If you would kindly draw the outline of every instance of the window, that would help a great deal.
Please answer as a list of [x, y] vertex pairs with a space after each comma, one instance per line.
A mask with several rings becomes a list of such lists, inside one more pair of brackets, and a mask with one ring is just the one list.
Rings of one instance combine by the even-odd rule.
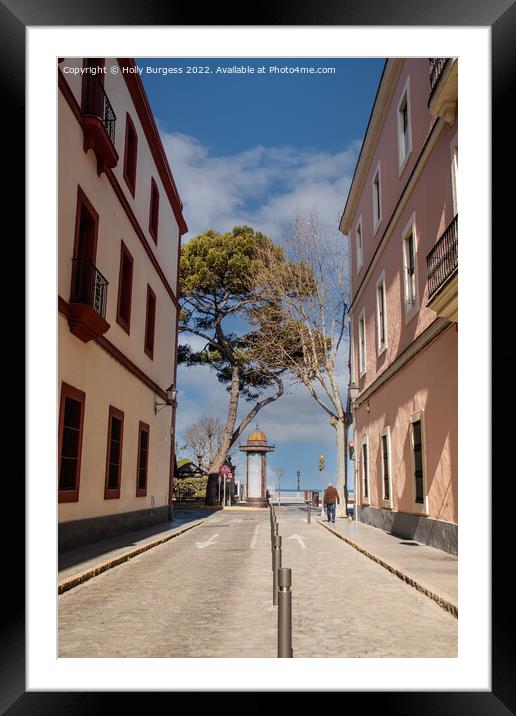
[[87, 114], [92, 114], [100, 118], [104, 118], [104, 101], [102, 89], [104, 85], [105, 58], [83, 58], [83, 69], [81, 95], [81, 107], [83, 112]]
[[137, 148], [138, 140], [135, 128], [129, 114], [126, 114], [126, 129], [125, 144], [124, 167], [124, 178], [133, 196], [135, 195], [137, 158]]
[[85, 400], [85, 393], [63, 382], [61, 390], [61, 397], [59, 423], [59, 465], [58, 486], [59, 502], [65, 502], [78, 501], [82, 446]]
[[139, 426], [138, 456], [137, 467], [137, 475], [136, 496], [146, 496], [147, 492], [148, 459], [149, 445], [149, 440], [150, 426], [140, 421]]
[[108, 423], [107, 455], [104, 499], [116, 499], [120, 498], [121, 467], [122, 461], [123, 428], [124, 418], [123, 412], [110, 405]]
[[364, 500], [369, 500], [369, 486], [368, 451], [368, 445], [366, 440], [362, 445], [362, 470], [363, 492], [363, 496]]
[[151, 195], [150, 200], [149, 223], [149, 231], [155, 242], [157, 245], [158, 234], [159, 212], [159, 192], [156, 183], [152, 177], [151, 179]]
[[418, 307], [417, 272], [417, 250], [415, 226], [414, 217], [412, 217], [403, 235], [403, 256], [404, 278], [405, 309], [406, 313], [406, 320], [410, 319], [414, 315]]
[[378, 164], [373, 180], [372, 185], [373, 211], [373, 228], [375, 233], [382, 218], [381, 213], [381, 189], [380, 168], [380, 164]]
[[147, 286], [147, 301], [146, 314], [145, 337], [144, 351], [152, 360], [153, 358], [155, 327], [156, 303], [156, 297], [150, 286]]
[[403, 91], [398, 107], [397, 115], [398, 121], [398, 148], [399, 170], [400, 175], [405, 167], [412, 148], [410, 112], [409, 78], [408, 78]]
[[458, 212], [457, 189], [458, 171], [458, 148], [457, 137], [456, 135], [451, 144], [451, 165], [452, 187], [452, 195], [454, 217]]
[[72, 267], [72, 280], [70, 296], [70, 300], [75, 303], [84, 303], [92, 306], [94, 283], [94, 273], [93, 269], [96, 259], [98, 224], [99, 216], [80, 187], [78, 186], [75, 234]]
[[386, 313], [385, 284], [384, 274], [383, 273], [378, 282], [376, 290], [377, 312], [377, 350], [378, 354], [382, 353], [385, 349], [387, 344]]
[[119, 277], [119, 285], [117, 315], [117, 321], [129, 335], [130, 332], [130, 320], [131, 312], [132, 290], [133, 264], [133, 259], [123, 241], [121, 243], [121, 253]]
[[382, 491], [383, 501], [389, 503], [388, 507], [392, 505], [391, 474], [390, 435], [390, 428], [386, 427], [381, 433], [381, 449], [382, 471]]
[[359, 376], [361, 377], [365, 374], [366, 370], [366, 341], [365, 318], [365, 309], [363, 309], [361, 313], [359, 318], [358, 331], [358, 336], [359, 340], [358, 345], [359, 367]]
[[361, 267], [363, 263], [363, 251], [362, 228], [362, 218], [361, 216], [357, 224], [356, 233], [356, 261], [357, 273], [359, 272]]
[[423, 456], [422, 433], [422, 423], [420, 419], [412, 422], [412, 436], [414, 467], [415, 493], [415, 502], [418, 504], [424, 504], [424, 479]]

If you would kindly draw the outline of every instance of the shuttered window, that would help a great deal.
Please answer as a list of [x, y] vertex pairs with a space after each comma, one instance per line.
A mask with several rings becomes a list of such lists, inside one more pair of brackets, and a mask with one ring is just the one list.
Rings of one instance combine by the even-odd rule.
[[124, 329], [128, 333], [130, 333], [131, 307], [132, 299], [133, 263], [133, 258], [122, 240], [121, 245], [121, 251], [119, 277], [119, 284], [117, 314], [117, 321]]
[[422, 440], [422, 432], [421, 421], [419, 420], [412, 423], [413, 439], [415, 489], [416, 497], [415, 501], [420, 504], [424, 504], [424, 478], [423, 463]]
[[122, 461], [123, 431], [124, 415], [122, 411], [110, 406], [109, 412], [108, 427], [107, 454], [105, 490], [105, 499], [118, 499], [120, 495], [121, 473]]
[[363, 490], [364, 498], [369, 499], [369, 486], [368, 463], [368, 447], [366, 442], [362, 446], [362, 458], [363, 481]]
[[383, 484], [384, 500], [390, 500], [390, 486], [389, 463], [388, 441], [388, 437], [385, 433], [382, 437], [382, 449], [383, 471]]
[[150, 211], [149, 209], [149, 231], [155, 242], [157, 243], [158, 235], [159, 211], [159, 192], [155, 181], [152, 177], [151, 182]]
[[144, 351], [151, 359], [153, 358], [155, 331], [156, 303], [156, 297], [150, 286], [147, 286], [147, 299], [146, 314], [145, 337]]
[[61, 397], [59, 425], [59, 464], [58, 489], [60, 502], [74, 501], [78, 500], [83, 430], [85, 394], [69, 385], [63, 383]]
[[148, 459], [149, 451], [149, 438], [150, 426], [140, 421], [139, 426], [138, 457], [137, 466], [137, 483], [136, 496], [146, 496], [147, 492]]
[[124, 170], [123, 175], [133, 197], [135, 196], [136, 180], [137, 154], [138, 137], [133, 123], [128, 113], [126, 115], [126, 132], [125, 143], [124, 166]]

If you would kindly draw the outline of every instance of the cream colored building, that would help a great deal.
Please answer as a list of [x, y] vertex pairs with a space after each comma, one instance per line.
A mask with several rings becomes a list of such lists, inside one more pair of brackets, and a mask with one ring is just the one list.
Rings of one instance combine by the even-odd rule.
[[170, 519], [175, 413], [175, 388], [178, 312], [177, 284], [180, 241], [187, 229], [182, 213], [182, 205], [140, 77], [132, 59], [94, 58], [60, 58], [58, 65], [58, 221], [59, 451], [58, 456], [59, 550]]
[[458, 542], [458, 475], [457, 452], [458, 431], [457, 370], [458, 338], [458, 216], [457, 193], [458, 151], [457, 116], [457, 60], [453, 58], [398, 58], [387, 60], [340, 225], [350, 245], [352, 365], [355, 478], [355, 502], [359, 520], [407, 538], [456, 553]]

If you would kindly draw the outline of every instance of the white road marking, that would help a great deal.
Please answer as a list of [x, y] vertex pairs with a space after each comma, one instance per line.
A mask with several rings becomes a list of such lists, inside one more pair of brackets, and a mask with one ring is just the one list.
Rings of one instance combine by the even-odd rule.
[[252, 539], [250, 545], [249, 549], [254, 551], [256, 544], [259, 528], [259, 525], [258, 524], [255, 528]]
[[306, 549], [306, 546], [302, 537], [296, 534], [292, 535], [287, 539], [296, 539], [302, 548], [302, 549]]
[[217, 537], [218, 537], [218, 532], [210, 537], [210, 539], [204, 542], [196, 542], [196, 545], [198, 549], [202, 549], [206, 547], [216, 543], [216, 542], [212, 541]]

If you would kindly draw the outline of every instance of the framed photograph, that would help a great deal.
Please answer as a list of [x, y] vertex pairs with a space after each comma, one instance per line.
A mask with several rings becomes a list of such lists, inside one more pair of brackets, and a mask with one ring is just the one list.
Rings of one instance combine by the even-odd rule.
[[[27, 480], [24, 506], [19, 480], [7, 481], [8, 500], [18, 508], [17, 535], [8, 551], [8, 607], [0, 645], [2, 713], [92, 713], [123, 692], [228, 691], [342, 691], [346, 700], [367, 700], [393, 713], [504, 714], [516, 710], [510, 637], [504, 626], [510, 600], [500, 585], [502, 567], [490, 560], [501, 540], [491, 513], [490, 396], [490, 237], [501, 218], [508, 188], [504, 182], [490, 200], [490, 173], [501, 169], [501, 137], [505, 137], [503, 157], [514, 139], [504, 107], [514, 72], [515, 7], [509, 0], [465, 8], [445, 3], [378, 3], [259, 8], [254, 26], [222, 23], [190, 24], [193, 13], [164, 4], [114, 6], [93, 1], [79, 9], [60, 1], [49, 4], [4, 0], [0, 6], [4, 95], [13, 145], [27, 147], [25, 167], [19, 155], [12, 168], [17, 187], [26, 184], [27, 407]], [[77, 262], [68, 281], [81, 300], [58, 303], [72, 333], [87, 345], [93, 330], [98, 344], [157, 395], [148, 415], [141, 415], [133, 430], [128, 412], [111, 403], [99, 436], [103, 456], [99, 476], [104, 502], [119, 503], [122, 446], [136, 456], [134, 502], [149, 499], [157, 436], [152, 417], [170, 415], [162, 406], [176, 405], [176, 384], [159, 386], [104, 337], [108, 320], [123, 337], [135, 332], [130, 290], [137, 270], [137, 250], [125, 236], [116, 247], [117, 294], [107, 315], [102, 307], [104, 278], [96, 266], [99, 202], [92, 203], [87, 183], [69, 188], [57, 161], [59, 98], [86, 115], [104, 115], [103, 130], [83, 119], [84, 152], [93, 147], [98, 174], [108, 178], [137, 235], [142, 225], [149, 242], [140, 241], [160, 280], [158, 285], [146, 280], [141, 315], [144, 360], [156, 363], [163, 339], [159, 321], [164, 299], [179, 309], [176, 293], [178, 275], [170, 278], [160, 265], [161, 221], [167, 211], [178, 230], [178, 241], [190, 228], [196, 235], [212, 217], [233, 218], [230, 211], [209, 212], [209, 195], [204, 196], [201, 217], [194, 216], [192, 196], [201, 174], [192, 173], [187, 199], [162, 165], [158, 145], [148, 144], [158, 171], [148, 177], [144, 224], [132, 218], [130, 204], [146, 158], [138, 122], [126, 112], [116, 126], [118, 151], [103, 139], [110, 130], [109, 96], [102, 82], [66, 84], [62, 67], [85, 68], [89, 58], [102, 58], [104, 71], [138, 71], [161, 67], [162, 80], [172, 68], [256, 67], [280, 63], [318, 67], [367, 59], [379, 80], [386, 59], [423, 57], [429, 54], [458, 58], [458, 133], [461, 138], [461, 180], [448, 208], [451, 218], [461, 205], [461, 229], [468, 238], [460, 248], [459, 410], [459, 587], [458, 652], [455, 658], [368, 658], [300, 659], [286, 664], [268, 659], [150, 658], [110, 652], [106, 658], [65, 658], [58, 653], [56, 590], [58, 511], [72, 515], [82, 475], [74, 462], [66, 473], [56, 505], [57, 448], [69, 434], [83, 434], [84, 408], [89, 396], [64, 379], [57, 399], [56, 379], [59, 359], [56, 293], [59, 269], [57, 239], [59, 191], [72, 191], [74, 208], [70, 233]], [[416, 477], [413, 488], [418, 514], [428, 514], [425, 414], [414, 406], [409, 416], [411, 434], [406, 451]], [[386, 273], [374, 277], [374, 325], [370, 342], [357, 351], [357, 361], [382, 361], [390, 353], [385, 318], [389, 313], [389, 287]], [[398, 246], [405, 273], [405, 328], [417, 314], [418, 275], [412, 269], [422, 226], [411, 216]], [[396, 171], [412, 166], [410, 154], [418, 139], [408, 126], [414, 89], [408, 77], [397, 100]], [[251, 458], [256, 501], [270, 496], [264, 452], [273, 452], [272, 442], [257, 427], [242, 451], [242, 465]], [[147, 138], [158, 131], [179, 158], [194, 152], [199, 166], [212, 171], [207, 148], [191, 134], [168, 135], [158, 116], [155, 126], [142, 124]], [[380, 433], [381, 507], [392, 509], [396, 435], [391, 426]], [[361, 235], [368, 226], [357, 198], [357, 211], [342, 219], [359, 270], [368, 259]], [[382, 234], [382, 200], [388, 193], [379, 162], [370, 178], [375, 236]], [[289, 154], [277, 151], [273, 159], [300, 173], [314, 170], [312, 154], [300, 169]], [[146, 89], [153, 111], [157, 92], [151, 69]], [[207, 120], [220, 99], [212, 89], [207, 95]], [[153, 513], [171, 503], [171, 492], [150, 505]], [[84, 299], [84, 291], [93, 265], [95, 294]], [[255, 173], [271, 193], [279, 180]], [[453, 165], [457, 144], [450, 129], [449, 146]], [[135, 90], [131, 100], [153, 116]], [[220, 198], [238, 204], [238, 194], [227, 191]], [[94, 304], [91, 316], [71, 305]], [[356, 453], [369, 441], [360, 433], [356, 438]], [[22, 191], [13, 192], [13, 207], [22, 203]], [[275, 122], [273, 98], [265, 113]], [[166, 461], [172, 454], [170, 441], [162, 451]], [[442, 217], [440, 233], [448, 231], [447, 215]], [[240, 177], [254, 169], [242, 162]], [[83, 110], [101, 102], [102, 112]], [[230, 175], [215, 174], [219, 186]], [[355, 335], [360, 340], [359, 310]], [[119, 162], [120, 177], [110, 170]], [[474, 408], [468, 401], [475, 390]]]

